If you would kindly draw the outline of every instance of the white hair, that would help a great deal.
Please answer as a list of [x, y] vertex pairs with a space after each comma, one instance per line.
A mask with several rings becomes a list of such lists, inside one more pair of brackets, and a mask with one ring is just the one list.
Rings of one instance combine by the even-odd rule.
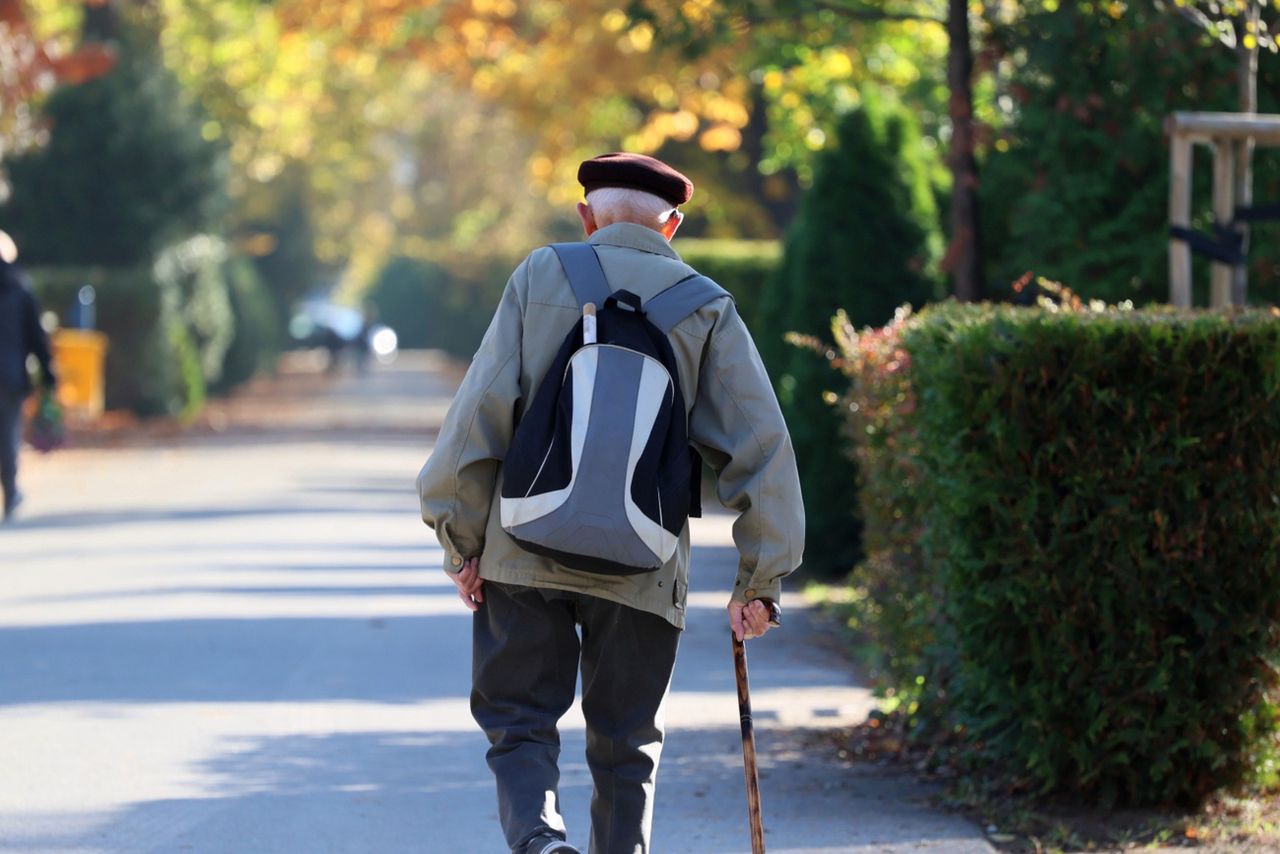
[[676, 212], [676, 207], [666, 200], [645, 191], [621, 187], [604, 187], [593, 190], [586, 195], [586, 202], [593, 212], [596, 223], [600, 227], [619, 222], [629, 222], [656, 229], [665, 225]]

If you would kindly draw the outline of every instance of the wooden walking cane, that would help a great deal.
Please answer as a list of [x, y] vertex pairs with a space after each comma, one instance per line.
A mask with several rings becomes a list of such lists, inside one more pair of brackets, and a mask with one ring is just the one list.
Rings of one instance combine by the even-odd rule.
[[[752, 714], [750, 704], [748, 674], [745, 645], [731, 630], [744, 760], [744, 770], [747, 795], [752, 854], [765, 854], [764, 832]], [[770, 603], [770, 624], [779, 625], [777, 605]]]

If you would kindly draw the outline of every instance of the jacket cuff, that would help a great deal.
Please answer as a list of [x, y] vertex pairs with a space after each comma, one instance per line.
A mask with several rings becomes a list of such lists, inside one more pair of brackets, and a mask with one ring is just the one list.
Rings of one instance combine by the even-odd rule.
[[443, 567], [446, 572], [452, 575], [458, 574], [461, 570], [465, 561], [461, 554], [446, 552], [443, 563]]
[[744, 568], [739, 573], [734, 585], [731, 601], [744, 604], [755, 599], [768, 599], [775, 603], [781, 604], [781, 579], [776, 579], [765, 583], [755, 582], [750, 571]]

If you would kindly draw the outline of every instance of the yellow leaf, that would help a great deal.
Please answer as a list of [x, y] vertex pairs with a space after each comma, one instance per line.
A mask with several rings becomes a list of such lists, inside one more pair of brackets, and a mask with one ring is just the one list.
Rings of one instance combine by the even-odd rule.
[[628, 22], [628, 17], [625, 12], [619, 9], [611, 9], [602, 16], [601, 21], [602, 28], [608, 32], [614, 33], [621, 32], [626, 26]]
[[699, 139], [699, 143], [704, 150], [711, 151], [735, 151], [741, 146], [741, 134], [738, 129], [725, 125], [717, 125], [703, 132]]
[[648, 52], [652, 46], [654, 33], [651, 27], [646, 23], [642, 23], [628, 32], [627, 41], [634, 50], [641, 53]]

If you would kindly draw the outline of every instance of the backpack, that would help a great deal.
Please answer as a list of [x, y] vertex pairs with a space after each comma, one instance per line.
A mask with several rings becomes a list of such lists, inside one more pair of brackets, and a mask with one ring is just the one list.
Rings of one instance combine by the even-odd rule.
[[700, 515], [701, 459], [688, 442], [685, 407], [675, 357], [667, 335], [685, 317], [729, 293], [706, 277], [694, 273], [644, 302], [627, 290], [611, 291], [591, 244], [552, 244], [582, 309], [596, 305], [596, 316], [581, 318], [566, 337], [527, 411], [521, 416], [503, 464], [500, 510], [502, 528], [523, 548], [571, 568], [616, 576], [656, 571], [673, 556], [687, 518]]

